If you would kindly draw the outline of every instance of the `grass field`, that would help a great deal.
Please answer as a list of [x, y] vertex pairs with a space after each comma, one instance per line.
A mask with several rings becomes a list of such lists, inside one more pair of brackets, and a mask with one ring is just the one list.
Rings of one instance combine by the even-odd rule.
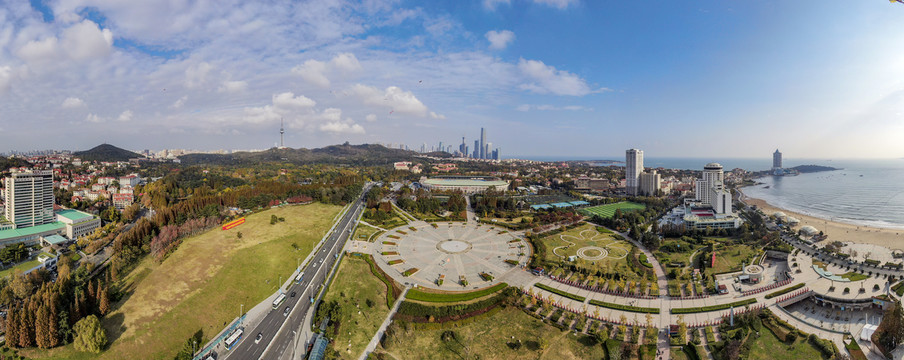
[[676, 247], [681, 250], [674, 252], [666, 252], [659, 250], [655, 251], [654, 255], [663, 267], [669, 267], [669, 264], [680, 262], [687, 266], [691, 265], [689, 260], [691, 255], [696, 251], [704, 247], [703, 245], [693, 244], [680, 239], [672, 238], [666, 238], [661, 244], [660, 249], [664, 247]]
[[[50, 350], [31, 349], [25, 352], [29, 358], [104, 359], [146, 358], [151, 359], [172, 358], [190, 336], [199, 329], [203, 329], [204, 337], [209, 339], [221, 330], [225, 324], [239, 315], [241, 303], [247, 310], [277, 290], [279, 277], [284, 280], [292, 274], [299, 260], [304, 260], [330, 227], [341, 207], [314, 203], [309, 205], [280, 207], [248, 216], [246, 223], [228, 231], [217, 228], [186, 240], [160, 265], [148, 256], [120, 283], [131, 294], [113, 306], [114, 310], [102, 320], [110, 345], [106, 351], [98, 355], [75, 351], [72, 345]], [[286, 218], [285, 222], [269, 225], [270, 214]], [[237, 239], [236, 232], [243, 232], [243, 238]]]
[[[338, 334], [332, 341], [331, 345], [339, 354], [339, 359], [357, 359], [378, 329], [389, 312], [386, 299], [386, 287], [381, 281], [371, 274], [368, 264], [363, 258], [352, 256], [344, 258], [324, 300], [329, 301], [337, 301], [341, 307]], [[368, 307], [367, 299], [371, 300], [372, 307]]]
[[[440, 337], [444, 330], [410, 330], [409, 334], [402, 335], [402, 343], [391, 345], [387, 352], [391, 354], [390, 358], [419, 360], [424, 359], [452, 359], [471, 358], [490, 359], [605, 359], [604, 349], [598, 344], [592, 344], [588, 337], [583, 335], [576, 336], [570, 332], [563, 332], [528, 315], [517, 309], [507, 308], [492, 315], [480, 318], [473, 322], [453, 328], [457, 340], [468, 345], [470, 356], [465, 356], [465, 349], [455, 341], [443, 342]], [[539, 350], [541, 340], [548, 344], [545, 350]], [[507, 344], [521, 344], [515, 349]]]
[[618, 202], [620, 203], [607, 204], [581, 209], [580, 212], [589, 216], [598, 215], [604, 218], [610, 218], [615, 215], [616, 210], [620, 209], [623, 211], [642, 210], [646, 208], [645, 205], [631, 202]]
[[374, 240], [370, 237], [377, 233], [382, 231], [377, 228], [369, 225], [359, 223], [354, 234], [353, 235], [352, 240], [363, 241], [370, 241]]
[[751, 247], [746, 245], [731, 245], [727, 246], [719, 247], [715, 249], [716, 257], [715, 265], [712, 269], [711, 273], [721, 273], [735, 270], [740, 271], [743, 264], [750, 261], [752, 257], [761, 253]]
[[805, 337], [800, 337], [790, 346], [783, 343], [769, 330], [764, 328], [760, 333], [760, 337], [754, 340], [752, 339], [747, 342], [750, 346], [750, 350], [748, 359], [753, 360], [778, 360], [787, 359], [791, 360], [804, 359], [822, 359], [821, 353], [815, 348], [807, 342]]

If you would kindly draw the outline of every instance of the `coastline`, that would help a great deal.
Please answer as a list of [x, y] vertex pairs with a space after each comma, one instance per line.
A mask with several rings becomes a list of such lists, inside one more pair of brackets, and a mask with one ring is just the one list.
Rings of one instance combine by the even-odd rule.
[[878, 245], [891, 249], [899, 249], [904, 250], [904, 230], [900, 229], [859, 225], [825, 219], [796, 212], [774, 206], [761, 199], [753, 198], [746, 195], [742, 189], [738, 189], [741, 201], [748, 205], [755, 205], [767, 215], [771, 215], [775, 212], [780, 211], [791, 217], [797, 218], [801, 222], [793, 228], [797, 230], [803, 226], [810, 225], [829, 236], [827, 241], [836, 241]]

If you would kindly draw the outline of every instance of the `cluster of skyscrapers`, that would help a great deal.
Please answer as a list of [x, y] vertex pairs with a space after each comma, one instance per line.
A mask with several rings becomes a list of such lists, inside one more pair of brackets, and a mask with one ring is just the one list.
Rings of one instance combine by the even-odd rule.
[[656, 195], [661, 186], [661, 176], [655, 169], [648, 172], [644, 172], [643, 157], [643, 151], [638, 149], [628, 149], [626, 152], [626, 166], [625, 179], [626, 193], [630, 195], [645, 195], [649, 196]]
[[[457, 157], [480, 159], [500, 160], [500, 149], [498, 148], [493, 149], [493, 144], [487, 141], [487, 132], [485, 128], [481, 128], [480, 138], [474, 141], [473, 148], [469, 147], [464, 136], [462, 137], [462, 141], [458, 148], [454, 150], [452, 145], [444, 145], [442, 141], [438, 143], [438, 147], [431, 149], [434, 151], [440, 151], [447, 152]], [[421, 152], [427, 152], [427, 145], [423, 144], [421, 148]]]

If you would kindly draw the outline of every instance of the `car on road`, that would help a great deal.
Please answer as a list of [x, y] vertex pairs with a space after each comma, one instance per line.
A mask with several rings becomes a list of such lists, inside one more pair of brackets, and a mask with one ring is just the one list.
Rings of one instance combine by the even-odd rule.
[[290, 307], [286, 306], [288, 307], [285, 307], [284, 312], [284, 316], [287, 316], [288, 315], [290, 311]]
[[294, 297], [293, 298], [296, 296], [296, 292], [294, 291], [290, 293], [290, 297]]
[[263, 336], [262, 337], [262, 332], [259, 332], [255, 338], [255, 344], [259, 343], [261, 340]]

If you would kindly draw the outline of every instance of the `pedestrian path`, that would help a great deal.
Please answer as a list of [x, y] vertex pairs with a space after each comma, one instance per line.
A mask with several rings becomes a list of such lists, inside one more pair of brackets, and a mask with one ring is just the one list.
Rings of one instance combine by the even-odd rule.
[[406, 287], [394, 304], [393, 307], [376, 333], [359, 358], [361, 360], [365, 360], [376, 348], [383, 336], [386, 330], [392, 321], [393, 316], [395, 315], [401, 303], [404, 299], [411, 286]]

